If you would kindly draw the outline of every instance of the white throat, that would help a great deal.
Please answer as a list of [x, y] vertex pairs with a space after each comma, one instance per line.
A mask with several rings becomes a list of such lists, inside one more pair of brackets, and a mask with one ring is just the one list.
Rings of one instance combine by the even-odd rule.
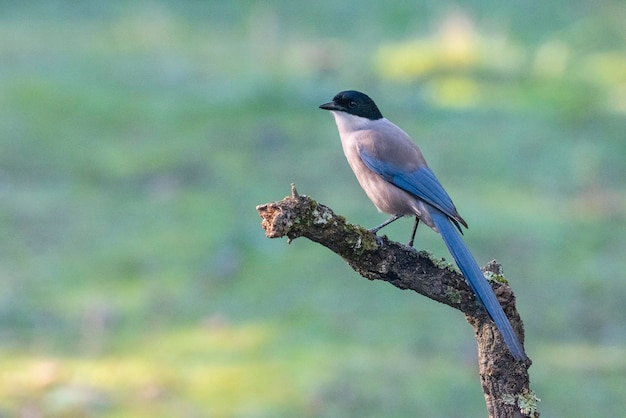
[[340, 135], [345, 134], [349, 134], [356, 131], [371, 128], [385, 118], [374, 121], [366, 118], [350, 114], [345, 112], [339, 111], [331, 111], [335, 119], [336, 124], [338, 128]]

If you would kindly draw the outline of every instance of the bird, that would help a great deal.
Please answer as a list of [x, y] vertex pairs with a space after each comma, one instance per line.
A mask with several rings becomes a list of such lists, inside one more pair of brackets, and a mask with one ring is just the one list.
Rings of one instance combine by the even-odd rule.
[[346, 90], [335, 95], [331, 101], [320, 105], [319, 108], [330, 111], [336, 123], [345, 156], [359, 183], [378, 211], [389, 214], [391, 218], [369, 230], [375, 234], [383, 227], [405, 216], [415, 216], [415, 221], [408, 245], [412, 248], [418, 224], [422, 222], [440, 234], [459, 269], [497, 327], [514, 359], [518, 361], [528, 360], [524, 349], [494, 293], [472, 254], [462, 239], [463, 227], [468, 228], [467, 223], [459, 214], [452, 200], [428, 165], [421, 151], [406, 132], [385, 118], [374, 101], [367, 94], [353, 90]]

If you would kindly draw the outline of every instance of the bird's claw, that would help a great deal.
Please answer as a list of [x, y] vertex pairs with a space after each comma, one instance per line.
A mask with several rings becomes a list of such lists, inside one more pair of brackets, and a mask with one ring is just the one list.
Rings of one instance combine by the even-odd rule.
[[379, 247], [382, 247], [384, 245], [384, 241], [382, 237], [378, 236], [375, 231], [371, 230], [368, 230], [373, 233], [376, 241]]

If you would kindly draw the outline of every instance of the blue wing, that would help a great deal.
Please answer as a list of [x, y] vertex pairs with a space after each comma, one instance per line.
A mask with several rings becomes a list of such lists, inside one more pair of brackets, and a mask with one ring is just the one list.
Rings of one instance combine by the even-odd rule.
[[423, 166], [413, 171], [409, 172], [403, 171], [391, 163], [379, 160], [363, 149], [359, 149], [359, 153], [363, 161], [369, 169], [378, 174], [394, 185], [418, 197], [429, 204], [435, 207], [450, 217], [455, 223], [459, 227], [456, 220], [467, 226], [458, 213], [450, 197], [445, 190], [429, 167]]

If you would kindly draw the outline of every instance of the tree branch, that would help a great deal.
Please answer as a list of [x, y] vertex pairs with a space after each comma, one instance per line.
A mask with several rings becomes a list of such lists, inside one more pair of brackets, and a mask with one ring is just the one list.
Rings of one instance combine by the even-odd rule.
[[[390, 241], [385, 237], [377, 237], [366, 229], [346, 222], [344, 218], [334, 214], [331, 209], [304, 195], [299, 195], [292, 184], [292, 195], [280, 201], [257, 206], [256, 210], [263, 219], [262, 224], [268, 238], [288, 237], [289, 241], [303, 236], [326, 247], [340, 256], [358, 273], [369, 280], [384, 280], [401, 289], [409, 289], [463, 312], [474, 329], [478, 347], [479, 373], [487, 407], [490, 417], [538, 417], [537, 398], [530, 389], [528, 372], [531, 362], [524, 363], [515, 361], [509, 352], [497, 328], [484, 309], [476, 300], [474, 294], [462, 275], [448, 266], [432, 258], [428, 252], [421, 251]], [[515, 306], [515, 296], [503, 277], [500, 265], [492, 260], [484, 270], [499, 300], [513, 327], [523, 339], [523, 325]]]

